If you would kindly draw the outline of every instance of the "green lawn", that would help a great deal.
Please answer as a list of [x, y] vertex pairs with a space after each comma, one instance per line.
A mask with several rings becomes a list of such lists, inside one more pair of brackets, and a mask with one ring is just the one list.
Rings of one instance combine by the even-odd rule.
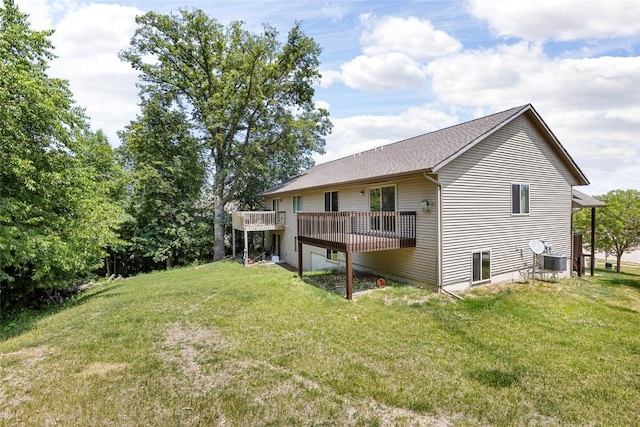
[[294, 273], [276, 266], [245, 267], [228, 261], [121, 280], [90, 289], [64, 308], [38, 318], [26, 317], [0, 329], [0, 425], [128, 425], [194, 426], [307, 425], [636, 425], [640, 424], [640, 275], [598, 271], [598, 284], [581, 280], [486, 287], [466, 294], [463, 302], [407, 286], [391, 286], [350, 302], [298, 279]]

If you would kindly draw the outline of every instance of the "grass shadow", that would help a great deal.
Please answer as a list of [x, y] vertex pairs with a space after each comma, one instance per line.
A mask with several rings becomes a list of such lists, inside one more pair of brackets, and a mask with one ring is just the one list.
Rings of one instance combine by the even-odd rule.
[[628, 273], [617, 273], [613, 272], [600, 271], [601, 276], [597, 278], [597, 281], [603, 285], [621, 287], [619, 286], [629, 287], [640, 291], [640, 274]]
[[496, 388], [505, 388], [520, 384], [521, 374], [495, 369], [481, 369], [467, 372], [468, 377], [484, 385]]
[[81, 305], [97, 297], [105, 297], [105, 293], [123, 286], [123, 283], [116, 283], [112, 282], [103, 284], [99, 290], [93, 290], [79, 291], [61, 304], [51, 305], [45, 306], [39, 309], [30, 308], [2, 319], [2, 324], [0, 324], [0, 341], [5, 341], [19, 336], [28, 332], [33, 329], [35, 324], [39, 321], [67, 309]]
[[33, 329], [35, 323], [42, 319], [55, 314], [65, 309], [66, 308], [64, 304], [59, 304], [61, 305], [50, 306], [40, 309], [36, 309], [30, 308], [2, 319], [2, 323], [0, 326], [0, 342], [8, 340], [19, 336]]

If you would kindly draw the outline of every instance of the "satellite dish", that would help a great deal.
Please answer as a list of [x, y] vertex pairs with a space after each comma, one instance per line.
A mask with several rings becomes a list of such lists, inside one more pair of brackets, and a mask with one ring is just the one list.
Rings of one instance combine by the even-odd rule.
[[530, 240], [529, 242], [529, 246], [533, 252], [533, 253], [537, 254], [541, 254], [545, 251], [546, 247], [546, 245], [544, 241], [540, 240]]

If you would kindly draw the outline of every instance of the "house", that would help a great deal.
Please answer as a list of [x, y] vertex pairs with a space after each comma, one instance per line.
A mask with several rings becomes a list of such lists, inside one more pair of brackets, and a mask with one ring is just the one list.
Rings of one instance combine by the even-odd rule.
[[[572, 241], [571, 219], [572, 207], [572, 187], [590, 184], [584, 174], [534, 108], [528, 104], [333, 161], [319, 164], [263, 194], [271, 218], [259, 218], [264, 224], [256, 229], [269, 229], [267, 240], [274, 254], [301, 271], [345, 267], [350, 279], [352, 269], [371, 272], [410, 283], [453, 290], [482, 284], [522, 279], [535, 259], [528, 242], [537, 239], [550, 243], [552, 252], [571, 259]], [[253, 228], [249, 216], [256, 213], [239, 212], [234, 215], [235, 229]], [[570, 275], [570, 262], [556, 275]], [[352, 296], [348, 278], [347, 299]]]

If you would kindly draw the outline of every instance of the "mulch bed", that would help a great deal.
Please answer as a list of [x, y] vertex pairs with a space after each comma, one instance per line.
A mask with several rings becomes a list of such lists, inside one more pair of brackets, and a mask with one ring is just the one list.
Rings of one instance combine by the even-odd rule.
[[[302, 277], [305, 281], [315, 286], [328, 291], [337, 293], [342, 295], [346, 295], [346, 274], [343, 272], [333, 272], [332, 273], [304, 276]], [[382, 276], [361, 272], [353, 272], [353, 292], [355, 292], [378, 288], [376, 281]]]

